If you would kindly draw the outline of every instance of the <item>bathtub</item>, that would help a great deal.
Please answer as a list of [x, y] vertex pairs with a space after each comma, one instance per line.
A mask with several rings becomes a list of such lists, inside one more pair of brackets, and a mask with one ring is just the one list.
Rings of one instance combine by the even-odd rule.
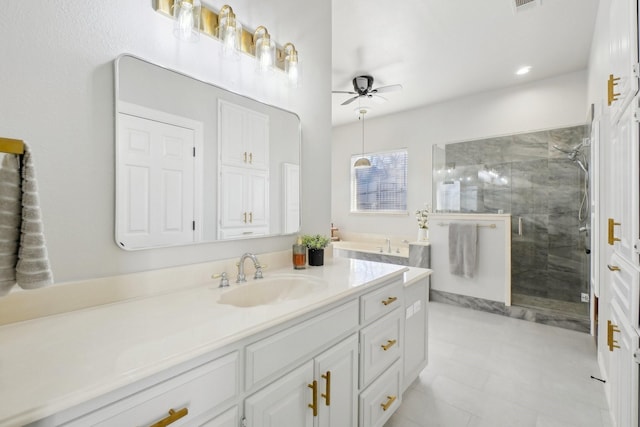
[[409, 265], [409, 249], [407, 244], [403, 243], [399, 246], [392, 241], [391, 252], [387, 252], [384, 242], [343, 241], [332, 242], [334, 256], [381, 262], [400, 265]]

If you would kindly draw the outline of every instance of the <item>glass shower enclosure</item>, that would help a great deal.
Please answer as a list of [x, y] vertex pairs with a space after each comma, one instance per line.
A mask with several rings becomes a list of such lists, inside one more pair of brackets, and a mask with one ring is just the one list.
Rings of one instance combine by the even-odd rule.
[[445, 144], [433, 146], [433, 208], [438, 213], [496, 213], [512, 214], [511, 247], [511, 272], [512, 305], [550, 311], [588, 322], [589, 316], [589, 248], [587, 230], [589, 221], [588, 172], [589, 146], [587, 136], [587, 126], [572, 127]]

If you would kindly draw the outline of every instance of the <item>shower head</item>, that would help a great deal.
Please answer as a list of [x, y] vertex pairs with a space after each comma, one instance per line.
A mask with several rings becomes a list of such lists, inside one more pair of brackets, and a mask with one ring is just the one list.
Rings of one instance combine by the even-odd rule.
[[585, 142], [584, 141], [569, 149], [564, 148], [557, 145], [553, 145], [553, 148], [564, 153], [569, 154], [570, 159], [574, 161], [575, 157], [583, 146]]

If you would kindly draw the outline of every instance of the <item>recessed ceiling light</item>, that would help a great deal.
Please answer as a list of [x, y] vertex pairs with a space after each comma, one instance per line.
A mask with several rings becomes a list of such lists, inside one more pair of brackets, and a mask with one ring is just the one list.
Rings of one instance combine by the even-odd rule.
[[516, 75], [524, 75], [530, 72], [530, 71], [532, 67], [530, 66], [523, 66], [516, 71]]

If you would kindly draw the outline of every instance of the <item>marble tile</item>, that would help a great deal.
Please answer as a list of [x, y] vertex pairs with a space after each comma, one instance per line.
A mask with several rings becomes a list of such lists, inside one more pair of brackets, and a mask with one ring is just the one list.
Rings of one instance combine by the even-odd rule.
[[407, 257], [397, 256], [391, 254], [383, 253], [375, 253], [355, 251], [346, 249], [338, 249], [339, 256], [349, 258], [358, 259], [370, 261], [380, 262], [399, 265], [409, 265], [409, 260]]
[[413, 244], [409, 244], [409, 256], [408, 265], [414, 267], [431, 268], [431, 245]]
[[523, 160], [530, 160], [533, 158], [546, 159], [548, 156], [548, 142], [551, 136], [547, 130], [538, 132], [519, 134], [514, 135], [512, 141], [507, 150], [509, 161], [515, 162]]

